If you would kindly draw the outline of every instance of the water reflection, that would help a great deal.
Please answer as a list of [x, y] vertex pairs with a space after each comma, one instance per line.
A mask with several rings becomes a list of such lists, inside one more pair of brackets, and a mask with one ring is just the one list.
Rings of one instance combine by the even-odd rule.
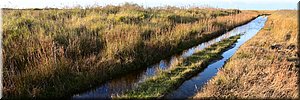
[[[122, 77], [111, 80], [102, 85], [95, 89], [86, 92], [81, 94], [74, 95], [72, 99], [89, 98], [111, 98], [112, 96], [116, 96], [127, 90], [132, 89], [138, 85], [138, 83], [143, 82], [147, 79], [154, 76], [155, 75], [161, 70], [167, 70], [173, 67], [178, 64], [181, 60], [186, 58], [190, 56], [196, 52], [202, 50], [207, 47], [215, 43], [232, 36], [249, 32], [249, 30], [260, 30], [257, 28], [260, 28], [261, 24], [267, 18], [261, 17], [259, 17], [247, 24], [236, 28], [218, 37], [207, 42], [202, 43], [196, 46], [184, 51], [181, 55], [175, 55], [170, 58], [171, 59], [162, 60], [158, 63], [148, 67], [139, 71], [136, 71]], [[248, 37], [247, 34], [243, 35]], [[184, 84], [183, 87], [185, 87]]]
[[248, 40], [254, 36], [261, 28], [263, 28], [265, 21], [266, 23], [267, 17], [260, 17], [245, 26], [244, 26], [238, 28], [243, 28], [238, 30], [240, 31], [234, 30], [230, 32], [243, 32], [243, 34], [239, 40], [235, 43], [234, 47], [224, 52], [222, 55], [223, 58], [209, 65], [206, 69], [201, 72], [196, 76], [186, 81], [176, 90], [172, 92], [165, 96], [165, 98], [172, 99], [186, 99], [194, 95], [201, 89], [204, 84], [214, 76], [215, 76], [218, 71], [218, 69], [222, 67], [231, 56], [235, 53], [238, 48]]

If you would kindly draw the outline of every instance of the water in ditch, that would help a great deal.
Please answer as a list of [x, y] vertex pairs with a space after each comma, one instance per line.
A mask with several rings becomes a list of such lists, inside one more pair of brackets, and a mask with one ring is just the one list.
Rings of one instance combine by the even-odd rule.
[[222, 59], [210, 64], [209, 65], [209, 66], [197, 75], [186, 81], [177, 89], [174, 91], [166, 95], [165, 98], [172, 99], [187, 99], [190, 97], [194, 96], [202, 87], [204, 85], [214, 76], [215, 76], [219, 69], [220, 68], [224, 65], [229, 58], [235, 53], [238, 48], [248, 40], [252, 38], [257, 32], [263, 28], [267, 18], [266, 16], [262, 16], [260, 17], [259, 17], [248, 24], [237, 28], [238, 29], [240, 28], [245, 31], [244, 35], [242, 35], [238, 41], [234, 44], [232, 48], [225, 51], [222, 55], [223, 58]]
[[[261, 16], [246, 24], [242, 26], [240, 26], [218, 37], [207, 42], [202, 43], [196, 46], [186, 50], [182, 52], [182, 54], [173, 56], [169, 59], [162, 60], [158, 63], [140, 70], [131, 73], [121, 77], [113, 79], [103, 84], [96, 88], [73, 96], [72, 99], [101, 98], [109, 98], [122, 94], [123, 92], [134, 88], [137, 87], [138, 83], [143, 82], [147, 79], [156, 75], [159, 71], [163, 70], [167, 70], [171, 68], [175, 65], [181, 60], [186, 58], [190, 56], [198, 51], [202, 50], [207, 47], [215, 43], [227, 38], [240, 34], [246, 34], [240, 38], [244, 38], [239, 40], [237, 44], [242, 42], [239, 41], [245, 41], [247, 40], [242, 40], [245, 39], [250, 38], [262, 28], [266, 19], [267, 18]], [[180, 88], [169, 95], [169, 96], [176, 95], [174, 97], [178, 96], [176, 91], [181, 91], [182, 86]], [[210, 72], [210, 71], [206, 73], [217, 73], [214, 71]], [[183, 97], [188, 95], [181, 95]], [[197, 88], [196, 90], [192, 90], [194, 91], [198, 90]], [[210, 76], [209, 74], [207, 77]]]

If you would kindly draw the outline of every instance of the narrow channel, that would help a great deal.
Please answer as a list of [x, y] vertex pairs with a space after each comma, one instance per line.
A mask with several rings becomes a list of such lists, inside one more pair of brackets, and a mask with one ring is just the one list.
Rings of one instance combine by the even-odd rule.
[[190, 97], [194, 96], [198, 91], [202, 89], [202, 88], [209, 80], [215, 76], [218, 71], [226, 62], [236, 51], [238, 48], [248, 40], [252, 38], [257, 32], [263, 28], [267, 18], [266, 16], [261, 16], [256, 19], [248, 24], [241, 27], [235, 28], [238, 30], [245, 30], [245, 32], [238, 40], [233, 46], [231, 49], [229, 49], [222, 54], [222, 59], [210, 64], [209, 66], [197, 75], [186, 81], [176, 90], [166, 95], [165, 98], [170, 99], [187, 99]]
[[[136, 87], [137, 87], [138, 83], [143, 82], [151, 77], [155, 76], [158, 72], [163, 70], [167, 70], [178, 64], [178, 62], [190, 56], [198, 51], [202, 50], [207, 47], [213, 44], [222, 40], [239, 34], [242, 34], [247, 33], [240, 38], [237, 44], [237, 45], [242, 42], [239, 41], [246, 41], [247, 37], [250, 39], [252, 37], [251, 34], [254, 35], [264, 26], [264, 23], [267, 18], [261, 16], [259, 17], [244, 25], [236, 28], [218, 37], [207, 42], [202, 43], [196, 46], [184, 51], [179, 55], [175, 55], [173, 56], [169, 59], [162, 60], [158, 63], [148, 67], [121, 77], [113, 79], [103, 84], [96, 88], [73, 96], [72, 99], [76, 99], [99, 98], [111, 98], [111, 97], [119, 95], [128, 90], [130, 90]], [[169, 96], [176, 95], [176, 97], [178, 97], [177, 90], [180, 95], [180, 93], [182, 86], [180, 88], [169, 95]], [[212, 73], [217, 73], [213, 71], [207, 73], [211, 74]], [[193, 91], [197, 91], [198, 89], [194, 90], [191, 88]], [[189, 95], [182, 95], [183, 97]], [[185, 86], [186, 82], [182, 85]], [[200, 88], [203, 85], [199, 85]], [[186, 93], [183, 90], [182, 93]], [[209, 79], [211, 78], [207, 78], [207, 80]], [[207, 77], [210, 76], [209, 74]], [[193, 85], [195, 88], [194, 84]]]

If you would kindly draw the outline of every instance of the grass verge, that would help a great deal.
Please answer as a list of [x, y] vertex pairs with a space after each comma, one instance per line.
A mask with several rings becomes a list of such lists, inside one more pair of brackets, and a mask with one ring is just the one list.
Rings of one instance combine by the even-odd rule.
[[160, 75], [154, 76], [155, 77], [149, 79], [144, 82], [139, 84], [139, 85], [136, 89], [126, 92], [123, 96], [122, 94], [121, 98], [139, 98], [137, 99], [146, 98], [159, 98], [163, 96], [165, 94], [170, 92], [175, 89], [186, 80], [205, 68], [209, 63], [221, 57], [222, 52], [231, 47], [237, 40], [241, 36], [234, 36], [227, 39], [223, 40], [195, 54], [194, 54], [186, 59], [181, 63], [177, 66], [167, 71], [163, 71], [158, 74]]
[[203, 88], [193, 99], [206, 98], [228, 98], [251, 99], [280, 99], [294, 99], [299, 98], [299, 77], [299, 67], [296, 66], [299, 65], [299, 58], [296, 53], [297, 51], [297, 39], [298, 35], [297, 14], [297, 10], [281, 10], [273, 13], [269, 17], [263, 29], [258, 33], [251, 39], [241, 46], [233, 56], [217, 74], [213, 79], [206, 84]]

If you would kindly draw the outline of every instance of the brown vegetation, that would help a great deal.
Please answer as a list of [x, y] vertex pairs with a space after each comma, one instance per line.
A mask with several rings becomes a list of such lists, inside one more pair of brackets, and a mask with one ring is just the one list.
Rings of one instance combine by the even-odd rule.
[[142, 67], [144, 67], [201, 42], [206, 41], [221, 34], [225, 31], [234, 27], [245, 23], [257, 16], [257, 13], [249, 11], [214, 9], [204, 9], [200, 8], [182, 9], [170, 7], [162, 8], [150, 8], [146, 9], [134, 4], [126, 4], [122, 6], [111, 6], [82, 9], [77, 8], [71, 9], [49, 9], [27, 10], [3, 10], [3, 59], [4, 65], [3, 69], [4, 87], [3, 89], [4, 97], [54, 97], [60, 97], [69, 96], [77, 92], [90, 88], [119, 75], [124, 74]]
[[264, 28], [255, 36], [244, 44], [240, 48], [235, 54], [227, 63], [217, 74], [194, 98], [204, 98], [208, 97], [219, 98], [298, 98], [299, 94], [298, 81], [298, 75], [299, 67], [296, 65], [299, 64], [299, 58], [296, 54], [297, 48], [297, 35], [298, 37], [297, 15], [296, 11], [276, 11], [269, 17]]

